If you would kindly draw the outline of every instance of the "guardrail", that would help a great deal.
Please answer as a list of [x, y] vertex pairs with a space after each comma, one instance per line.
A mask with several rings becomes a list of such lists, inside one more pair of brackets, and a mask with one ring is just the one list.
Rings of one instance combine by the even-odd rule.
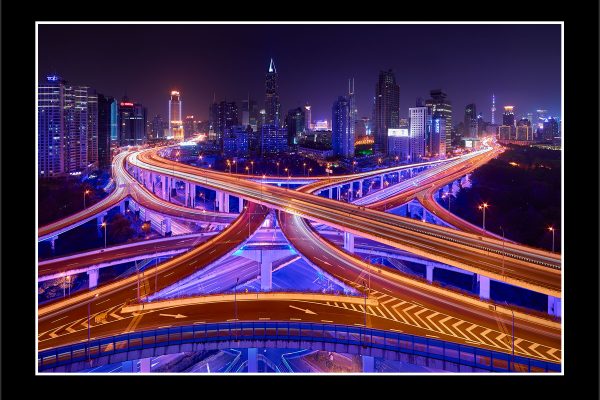
[[60, 366], [130, 351], [192, 343], [228, 341], [268, 341], [279, 340], [328, 343], [360, 346], [426, 357], [493, 372], [561, 372], [561, 364], [517, 356], [509, 363], [512, 357], [508, 354], [435, 339], [406, 334], [353, 326], [299, 322], [231, 322], [223, 323], [202, 324], [160, 329], [124, 334], [107, 338], [92, 340], [88, 343], [81, 343], [38, 352], [38, 370], [42, 371]]

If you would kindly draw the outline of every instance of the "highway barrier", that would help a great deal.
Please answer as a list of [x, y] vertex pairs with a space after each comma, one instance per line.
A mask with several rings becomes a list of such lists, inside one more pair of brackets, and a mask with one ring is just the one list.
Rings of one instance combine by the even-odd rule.
[[407, 362], [425, 359], [433, 359], [441, 369], [448, 369], [457, 371], [506, 372], [561, 372], [561, 364], [517, 356], [513, 360], [510, 354], [418, 336], [355, 326], [301, 322], [270, 322], [236, 322], [199, 324], [129, 333], [41, 351], [38, 354], [38, 368], [40, 372], [75, 363], [80, 363], [101, 358], [105, 360], [114, 354], [131, 352], [137, 354], [146, 349], [173, 348], [181, 349], [185, 344], [192, 349], [194, 345], [223, 342], [230, 348], [245, 347], [242, 343], [250, 343], [250, 347], [256, 347], [262, 342], [266, 345], [284, 341], [298, 344], [299, 348], [311, 347], [312, 343], [321, 344], [340, 345], [350, 351], [356, 350], [359, 354], [375, 355], [389, 353], [403, 355]]

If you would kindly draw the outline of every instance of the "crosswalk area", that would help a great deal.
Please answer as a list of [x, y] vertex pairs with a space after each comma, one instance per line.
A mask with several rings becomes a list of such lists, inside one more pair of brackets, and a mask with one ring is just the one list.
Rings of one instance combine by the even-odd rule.
[[[506, 327], [499, 324], [499, 330], [491, 329], [429, 309], [415, 302], [404, 301], [391, 295], [374, 290], [370, 290], [370, 297], [378, 300], [379, 306], [367, 306], [366, 314], [371, 316], [385, 319], [431, 331], [427, 336], [444, 340], [449, 336], [460, 339], [469, 345], [484, 345], [493, 348], [497, 351], [512, 352], [512, 337]], [[514, 345], [514, 355], [537, 358], [553, 362], [561, 362], [561, 350], [529, 341], [515, 336]], [[349, 304], [341, 302], [326, 302], [328, 306], [340, 308], [365, 314], [365, 306], [358, 304]]]

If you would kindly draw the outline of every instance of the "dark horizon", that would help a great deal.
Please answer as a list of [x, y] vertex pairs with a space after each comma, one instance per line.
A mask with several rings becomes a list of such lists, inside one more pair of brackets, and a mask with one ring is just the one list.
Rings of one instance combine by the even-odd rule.
[[491, 95], [496, 95], [496, 122], [500, 121], [503, 105], [514, 105], [517, 117], [540, 108], [547, 109], [549, 115], [561, 117], [561, 28], [560, 24], [428, 25], [180, 25], [40, 25], [38, 79], [43, 80], [48, 73], [57, 73], [69, 82], [93, 87], [100, 93], [121, 99], [124, 95], [148, 107], [148, 119], [157, 114], [166, 116], [170, 90], [180, 90], [183, 103], [183, 115], [193, 115], [202, 120], [208, 118], [208, 109], [215, 93], [217, 101], [226, 99], [238, 102], [249, 94], [262, 108], [264, 100], [264, 79], [272, 56], [279, 75], [279, 91], [283, 113], [309, 102], [312, 106], [313, 119], [331, 119], [331, 107], [337, 96], [347, 94], [348, 78], [354, 77], [358, 117], [370, 117], [378, 72], [392, 68], [400, 88], [401, 117], [406, 118], [417, 97], [428, 98], [431, 89], [444, 89], [453, 105], [453, 126], [463, 120], [465, 104], [474, 103], [486, 121], [490, 121]]

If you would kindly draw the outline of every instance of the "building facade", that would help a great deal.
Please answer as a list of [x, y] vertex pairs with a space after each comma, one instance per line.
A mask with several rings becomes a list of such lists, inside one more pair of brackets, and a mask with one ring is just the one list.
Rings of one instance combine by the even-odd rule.
[[355, 140], [354, 131], [354, 122], [351, 116], [351, 103], [348, 98], [341, 96], [334, 102], [332, 109], [332, 139], [333, 155], [348, 158], [354, 157], [354, 144]]
[[452, 128], [452, 105], [445, 92], [440, 89], [435, 89], [430, 91], [431, 98], [426, 101], [425, 105], [431, 108], [432, 114], [438, 114], [444, 118], [446, 126], [445, 127], [446, 136], [443, 148], [449, 150], [452, 146], [452, 140], [451, 136]]
[[409, 108], [409, 125], [410, 147], [410, 157], [413, 162], [416, 162], [426, 155], [426, 144], [431, 134], [431, 127], [432, 121], [431, 108], [426, 106], [419, 106], [415, 107]]
[[182, 103], [179, 91], [171, 91], [169, 103], [169, 128], [170, 132], [169, 136], [176, 140], [183, 140], [184, 138], [183, 122], [182, 109]]
[[265, 82], [265, 124], [272, 125], [279, 127], [281, 122], [281, 108], [278, 91], [278, 77], [275, 65], [273, 59], [271, 59], [268, 71], [266, 75]]
[[375, 130], [374, 134], [375, 144], [375, 149], [385, 154], [388, 154], [388, 142], [387, 138], [389, 129], [394, 129], [399, 128], [400, 110], [400, 106], [399, 102], [400, 96], [399, 86], [396, 82], [395, 76], [391, 69], [386, 71], [381, 70], [375, 90], [374, 120]]

